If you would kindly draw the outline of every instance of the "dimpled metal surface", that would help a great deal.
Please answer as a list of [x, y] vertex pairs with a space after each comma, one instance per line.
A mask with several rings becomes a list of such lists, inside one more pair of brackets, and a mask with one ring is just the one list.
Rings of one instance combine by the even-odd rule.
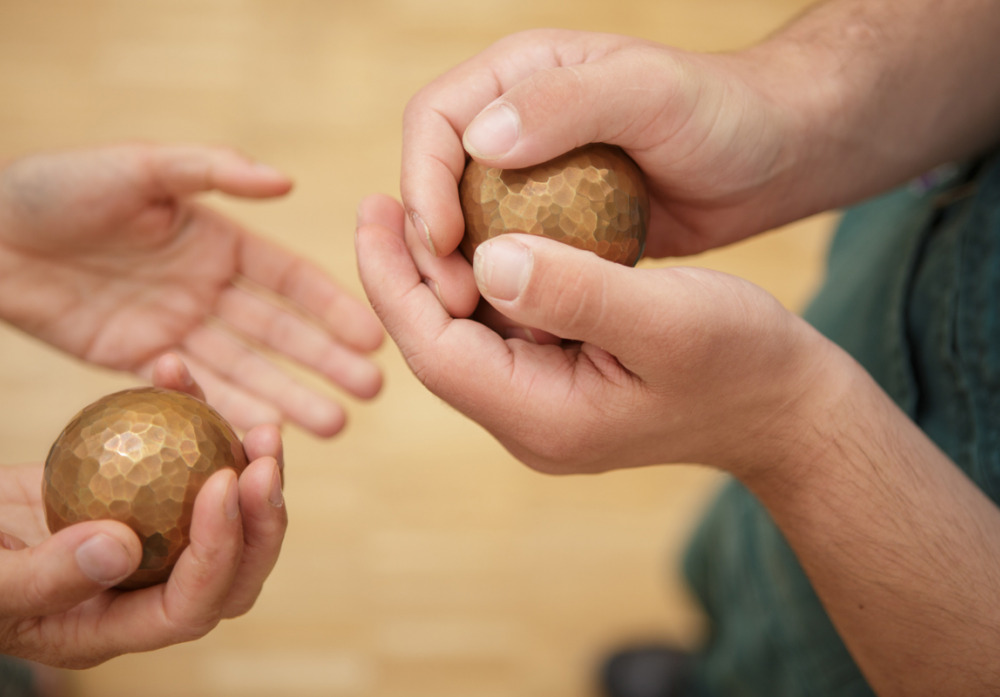
[[73, 523], [97, 519], [114, 519], [129, 525], [142, 540], [143, 556], [139, 569], [118, 588], [138, 588], [165, 581], [187, 543], [195, 496], [209, 476], [225, 466], [240, 472], [248, 465], [242, 444], [230, 425], [209, 405], [184, 393], [154, 388], [136, 388], [108, 395], [79, 411], [55, 441], [45, 464], [42, 490], [48, 527], [53, 533]]
[[505, 170], [485, 167], [472, 159], [467, 165], [459, 186], [460, 200], [467, 230], [460, 248], [467, 259], [471, 260], [476, 247], [484, 241], [500, 234], [514, 231], [546, 236], [594, 252], [605, 259], [633, 266], [642, 254], [649, 215], [649, 201], [641, 171], [621, 148], [604, 144], [591, 144], [577, 149], [548, 162], [530, 168]]

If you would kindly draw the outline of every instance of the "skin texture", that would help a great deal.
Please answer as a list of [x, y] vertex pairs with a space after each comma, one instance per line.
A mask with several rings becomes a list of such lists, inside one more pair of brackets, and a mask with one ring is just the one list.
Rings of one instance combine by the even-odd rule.
[[0, 319], [84, 361], [141, 376], [158, 386], [180, 390], [209, 401], [241, 432], [250, 464], [238, 479], [232, 470], [219, 471], [206, 482], [195, 503], [190, 542], [166, 583], [126, 594], [111, 588], [137, 568], [141, 554], [139, 539], [128, 527], [113, 521], [86, 522], [49, 535], [41, 501], [42, 464], [0, 467], [0, 652], [60, 667], [87, 668], [124, 653], [152, 650], [203, 636], [224, 619], [240, 616], [252, 607], [278, 557], [288, 520], [282, 496], [283, 453], [279, 425], [290, 421], [320, 436], [332, 436], [344, 426], [344, 408], [330, 397], [295, 381], [279, 367], [278, 360], [293, 360], [357, 398], [371, 398], [381, 387], [381, 374], [366, 355], [380, 345], [383, 330], [367, 306], [347, 294], [320, 269], [194, 201], [197, 194], [212, 191], [244, 198], [268, 199], [287, 194], [292, 182], [284, 175], [230, 150], [192, 145], [127, 144], [86, 150], [36, 154], [9, 163], [0, 170]]
[[[407, 216], [407, 242], [422, 274], [454, 316], [469, 316], [479, 300], [467, 266], [455, 251], [464, 231], [456, 190], [467, 153], [490, 167], [512, 168], [543, 162], [587, 142], [609, 142], [623, 147], [644, 171], [653, 201], [646, 256], [683, 256], [727, 244], [808, 215], [861, 200], [951, 159], [967, 156], [996, 142], [996, 115], [1000, 110], [1000, 91], [991, 72], [997, 58], [992, 39], [1000, 23], [989, 0], [964, 0], [943, 20], [927, 0], [868, 3], [858, 0], [825, 3], [770, 39], [742, 52], [704, 56], [628, 37], [549, 30], [532, 31], [508, 37], [435, 80], [412, 98], [405, 111], [401, 193]], [[489, 117], [499, 113], [513, 117], [512, 133], [497, 127]]]
[[[48, 533], [41, 496], [42, 464], [0, 467], [0, 652], [59, 667], [84, 669], [124, 653], [152, 650], [203, 636], [224, 619], [238, 616], [250, 610], [278, 556], [288, 521], [281, 492], [283, 459], [280, 435], [275, 425], [260, 425], [248, 431], [243, 440], [250, 464], [239, 479], [231, 469], [218, 472], [205, 483], [195, 503], [190, 542], [167, 582], [131, 593], [111, 588], [137, 568], [141, 558], [140, 540], [126, 525], [113, 521], [95, 521], [73, 525], [52, 536]], [[153, 366], [153, 381], [157, 386], [184, 391], [202, 399], [204, 395], [178, 357], [167, 354]]]
[[[479, 423], [525, 464], [543, 472], [565, 474], [676, 462], [699, 462], [732, 472], [758, 496], [791, 543], [834, 623], [871, 685], [879, 695], [997, 694], [1000, 672], [992, 649], [1000, 639], [1000, 603], [989, 591], [1000, 577], [1000, 510], [906, 417], [852, 359], [749, 282], [701, 269], [625, 269], [553, 241], [522, 235], [507, 235], [481, 245], [471, 267], [453, 252], [463, 232], [455, 186], [466, 154], [498, 167], [538, 163], [585, 142], [604, 141], [623, 146], [644, 171], [654, 200], [648, 254], [681, 255], [723, 245], [817, 211], [861, 200], [940, 163], [985, 149], [999, 140], [1000, 82], [990, 75], [1000, 61], [1000, 15], [989, 1], [963, 0], [943, 14], [925, 0], [882, 2], [835, 0], [821, 5], [756, 46], [733, 54], [697, 55], [629, 38], [555, 31], [530, 32], [503, 40], [427, 86], [411, 100], [404, 119], [402, 205], [385, 196], [370, 196], [359, 209], [357, 248], [362, 279], [373, 306], [417, 377], [436, 394]], [[481, 299], [517, 326], [536, 328], [566, 341], [539, 345], [468, 319]]]
[[355, 397], [370, 398], [381, 388], [381, 373], [365, 355], [379, 346], [383, 332], [368, 308], [349, 295], [315, 265], [252, 233], [193, 200], [198, 193], [213, 191], [245, 198], [266, 199], [285, 195], [292, 186], [288, 177], [228, 150], [208, 147], [138, 144], [28, 156], [0, 170], [0, 318], [51, 345], [88, 362], [150, 378], [153, 362], [167, 350], [182, 356], [218, 411], [243, 430], [261, 423], [292, 422], [319, 436], [332, 436], [345, 425], [343, 406], [324, 394], [298, 382], [280, 368], [275, 358], [291, 359]]

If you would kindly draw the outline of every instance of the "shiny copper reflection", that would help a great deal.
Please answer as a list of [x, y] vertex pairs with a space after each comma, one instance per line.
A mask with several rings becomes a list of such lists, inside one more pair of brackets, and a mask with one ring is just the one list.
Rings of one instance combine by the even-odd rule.
[[141, 538], [144, 554], [139, 570], [122, 583], [119, 588], [138, 588], [165, 581], [187, 543], [195, 496], [209, 476], [225, 466], [240, 472], [248, 465], [242, 444], [230, 425], [212, 408], [188, 394], [155, 388], [137, 388], [108, 395], [86, 407], [72, 419], [53, 444], [44, 467], [43, 496], [49, 529], [54, 532], [74, 523], [97, 519], [114, 519], [129, 525]]
[[539, 165], [523, 169], [507, 170], [486, 167], [474, 161], [468, 163], [459, 186], [460, 199], [467, 231], [459, 249], [471, 261], [476, 247], [484, 241], [501, 234], [514, 231], [546, 236], [596, 253], [605, 259], [633, 266], [642, 255], [649, 216], [649, 201], [642, 174], [636, 164], [620, 148], [604, 144], [591, 144]]

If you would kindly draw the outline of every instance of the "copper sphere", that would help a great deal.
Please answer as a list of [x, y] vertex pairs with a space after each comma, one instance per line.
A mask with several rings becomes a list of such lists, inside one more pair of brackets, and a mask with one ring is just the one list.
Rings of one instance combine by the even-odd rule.
[[142, 541], [143, 555], [139, 569], [117, 587], [125, 589], [140, 588], [165, 581], [189, 539], [189, 532], [195, 497], [209, 476], [225, 466], [242, 472], [248, 463], [241, 441], [223, 417], [205, 403], [185, 393], [155, 388], [136, 388], [107, 395], [81, 410], [67, 425], [52, 446], [45, 464], [42, 491], [48, 527], [53, 533], [73, 523], [98, 519], [113, 519], [129, 525]]
[[626, 153], [618, 147], [605, 144], [589, 144], [545, 163], [522, 169], [508, 170], [486, 167], [473, 160], [468, 163], [459, 185], [460, 200], [467, 230], [460, 246], [462, 252], [471, 262], [476, 247], [484, 241], [501, 234], [514, 231], [546, 236], [595, 253], [606, 259], [631, 266], [637, 262], [643, 251], [649, 214], [649, 200], [641, 171]]

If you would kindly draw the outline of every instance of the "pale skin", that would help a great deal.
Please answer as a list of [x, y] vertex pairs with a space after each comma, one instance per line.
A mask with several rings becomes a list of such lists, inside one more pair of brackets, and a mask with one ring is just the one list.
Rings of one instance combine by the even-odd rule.
[[[46, 525], [41, 497], [42, 464], [0, 466], [0, 652], [63, 668], [87, 668], [122, 654], [156, 649], [201, 637], [223, 620], [246, 613], [253, 605], [277, 559], [288, 522], [282, 494], [283, 459], [280, 434], [276, 425], [260, 425], [247, 432], [243, 440], [250, 464], [239, 477], [229, 468], [212, 475], [197, 496], [190, 534], [191, 541], [166, 582], [139, 591], [117, 591], [112, 588], [138, 568], [142, 553], [140, 539], [124, 524], [108, 520], [78, 523], [51, 536]], [[153, 367], [153, 385], [186, 392], [204, 400], [204, 394], [178, 357], [168, 353]]]
[[[546, 31], [512, 36], [436, 80], [411, 100], [404, 124], [402, 206], [386, 196], [369, 197], [360, 207], [357, 246], [361, 276], [370, 300], [417, 377], [435, 393], [478, 422], [525, 464], [549, 473], [579, 473], [674, 462], [696, 462], [718, 467], [738, 477], [760, 498], [790, 542], [855, 660], [878, 695], [996, 695], [1000, 685], [995, 649], [1000, 640], [1000, 510], [922, 433], [854, 361], [759, 288], [730, 276], [693, 268], [627, 269], [549, 240], [514, 234], [481, 245], [471, 268], [454, 251], [463, 231], [455, 186], [466, 154], [499, 167], [527, 166], [592, 140], [625, 147], [644, 170], [653, 192], [650, 255], [679, 255], [719, 246], [830, 207], [858, 201], [940, 163], [988, 148], [999, 139], [1000, 83], [991, 75], [1000, 61], [1000, 16], [992, 2], [959, 2], [942, 13], [932, 2], [841, 1], [825, 3], [755, 47], [728, 55], [695, 55], [628, 38]], [[512, 322], [571, 340], [558, 345], [538, 345], [468, 319], [480, 296]]]
[[167, 350], [180, 355], [206, 393], [211, 404], [243, 430], [261, 423], [292, 422], [323, 438], [334, 435], [345, 426], [345, 410], [331, 395], [294, 379], [276, 359], [292, 360], [353, 397], [367, 399], [381, 388], [381, 373], [366, 355], [381, 345], [382, 330], [369, 308], [334, 282], [321, 268], [196, 201], [197, 194], [214, 191], [241, 198], [270, 199], [287, 195], [293, 184], [287, 176], [227, 149], [188, 145], [127, 144], [94, 149], [38, 154], [19, 159], [0, 169], [0, 319], [84, 361], [150, 378], [153, 362]]
[[[282, 490], [283, 457], [280, 425], [291, 422], [323, 438], [338, 433], [344, 424], [344, 408], [332, 395], [297, 381], [282, 369], [281, 361], [295, 361], [355, 398], [369, 398], [380, 390], [381, 373], [368, 356], [382, 341], [382, 327], [364, 302], [349, 295], [320, 268], [195, 201], [198, 193], [213, 191], [239, 197], [266, 199], [284, 196], [293, 184], [285, 175], [225, 148], [137, 143], [74, 151], [36, 154], [8, 163], [0, 170], [0, 319], [85, 362], [135, 374], [158, 386], [185, 391], [211, 403], [241, 432], [250, 464], [239, 477], [230, 469], [212, 475], [197, 497], [189, 544], [166, 583], [124, 594], [112, 588], [136, 569], [142, 556], [139, 539], [128, 527], [110, 520], [79, 523], [50, 536], [40, 499], [42, 464], [0, 466], [0, 652], [59, 667], [86, 668], [125, 653], [151, 650], [204, 636], [222, 620], [244, 614], [253, 605], [277, 559], [288, 522]], [[66, 419], [84, 404], [66, 405]]]

